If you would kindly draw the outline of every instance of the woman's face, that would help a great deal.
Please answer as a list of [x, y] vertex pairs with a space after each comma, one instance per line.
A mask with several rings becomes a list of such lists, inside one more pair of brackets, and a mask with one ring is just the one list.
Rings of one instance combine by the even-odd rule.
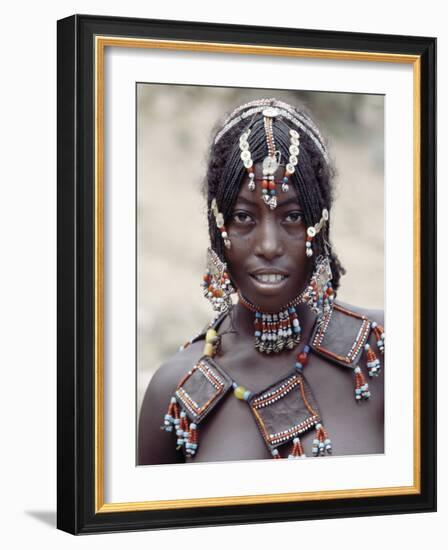
[[[290, 184], [288, 192], [282, 192], [278, 184], [277, 207], [273, 210], [266, 206], [261, 198], [261, 185], [258, 180], [255, 191], [249, 191], [247, 178], [242, 185], [232, 213], [226, 225], [231, 244], [231, 248], [225, 252], [229, 271], [234, 284], [244, 297], [266, 312], [276, 312], [299, 294], [307, 283], [310, 275], [311, 262], [305, 254], [306, 230], [302, 210], [295, 191]], [[281, 167], [275, 176], [277, 181], [284, 175]], [[261, 167], [257, 165], [255, 171], [257, 175]]]

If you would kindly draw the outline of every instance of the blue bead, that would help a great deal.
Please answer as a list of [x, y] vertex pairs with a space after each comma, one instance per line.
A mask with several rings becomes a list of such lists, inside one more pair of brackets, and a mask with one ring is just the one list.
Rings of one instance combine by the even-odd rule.
[[284, 177], [283, 180], [284, 183], [288, 183], [289, 179], [288, 177]]
[[295, 363], [295, 368], [300, 371], [304, 370], [303, 369], [303, 365], [299, 362]]
[[260, 312], [256, 312], [255, 315], [257, 318], [261, 318], [261, 313]]
[[260, 337], [261, 336], [261, 332], [259, 331], [255, 331], [255, 337]]
[[306, 353], [309, 353], [310, 349], [309, 345], [305, 345], [304, 350], [302, 350]]

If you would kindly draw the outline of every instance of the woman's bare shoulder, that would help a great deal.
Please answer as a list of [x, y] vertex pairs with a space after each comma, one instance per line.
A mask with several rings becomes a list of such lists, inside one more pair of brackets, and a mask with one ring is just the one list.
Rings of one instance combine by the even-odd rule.
[[192, 368], [202, 355], [204, 341], [200, 340], [179, 351], [172, 356], [159, 367], [153, 376], [148, 387], [152, 386], [157, 391], [161, 391], [166, 390], [171, 395], [175, 389], [182, 377]]
[[138, 437], [138, 465], [158, 464], [182, 462], [183, 457], [173, 444], [172, 438], [160, 429], [171, 398], [180, 380], [194, 365], [202, 354], [203, 341], [199, 341], [190, 345], [183, 350], [176, 353], [158, 368], [147, 386], [140, 411]]

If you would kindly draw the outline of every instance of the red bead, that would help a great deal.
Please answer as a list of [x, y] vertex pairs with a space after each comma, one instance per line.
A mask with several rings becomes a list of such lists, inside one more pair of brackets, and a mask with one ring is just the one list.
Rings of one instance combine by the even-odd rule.
[[303, 365], [307, 365], [306, 364], [308, 360], [308, 354], [302, 352], [298, 354], [297, 358], [299, 362]]
[[275, 181], [270, 181], [268, 186], [269, 188], [269, 190], [275, 190], [276, 188], [276, 186]]
[[268, 189], [268, 187], [269, 185], [267, 180], [263, 180], [262, 183], [262, 189]]

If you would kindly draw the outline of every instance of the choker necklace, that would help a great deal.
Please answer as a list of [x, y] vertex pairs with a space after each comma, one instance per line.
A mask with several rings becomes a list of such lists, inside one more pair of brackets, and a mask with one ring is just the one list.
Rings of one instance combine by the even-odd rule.
[[255, 348], [262, 353], [279, 353], [285, 349], [290, 350], [300, 343], [301, 337], [301, 328], [296, 309], [297, 305], [303, 302], [303, 293], [297, 297], [284, 307], [277, 313], [267, 313], [263, 312], [256, 306], [243, 297], [238, 289], [238, 295], [240, 303], [247, 309], [255, 314], [254, 324]]
[[247, 309], [255, 314], [254, 325], [255, 349], [262, 353], [279, 353], [285, 350], [291, 350], [301, 342], [301, 328], [296, 308], [299, 304], [304, 303], [317, 315], [318, 324], [331, 310], [334, 299], [334, 292], [331, 284], [332, 274], [328, 258], [321, 256], [316, 261], [315, 268], [308, 285], [299, 295], [284, 306], [276, 313], [267, 313], [244, 297], [238, 289], [237, 293], [240, 303]]

